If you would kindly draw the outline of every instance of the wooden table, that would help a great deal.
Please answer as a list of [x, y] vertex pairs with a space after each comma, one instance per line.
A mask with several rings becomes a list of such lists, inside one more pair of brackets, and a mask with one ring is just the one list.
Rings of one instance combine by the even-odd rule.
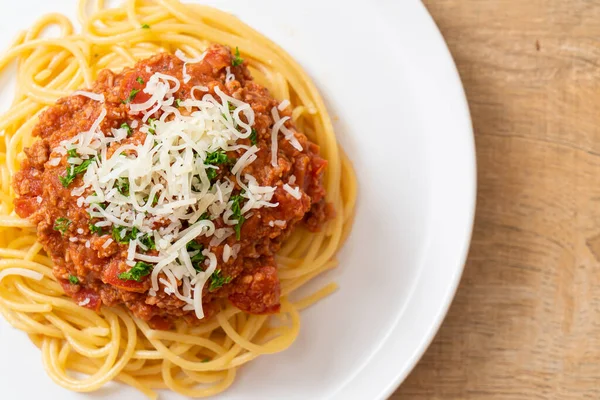
[[469, 258], [459, 290], [443, 326], [422, 360], [392, 399], [600, 399], [600, 0], [424, 0], [440, 28], [457, 63], [470, 105], [476, 138], [478, 161], [478, 201], [474, 234]]

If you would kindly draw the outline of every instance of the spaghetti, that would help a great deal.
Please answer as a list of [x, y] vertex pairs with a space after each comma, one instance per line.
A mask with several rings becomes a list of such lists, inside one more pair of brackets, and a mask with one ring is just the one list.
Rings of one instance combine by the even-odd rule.
[[[323, 101], [305, 73], [282, 49], [231, 15], [205, 6], [182, 4], [175, 0], [139, 1], [131, 0], [121, 7], [105, 8], [101, 0], [93, 7], [85, 1], [79, 3], [79, 21], [84, 29], [77, 35], [70, 21], [62, 15], [54, 14], [43, 17], [27, 31], [22, 33], [0, 61], [2, 70], [17, 61], [17, 91], [12, 106], [0, 119], [0, 131], [5, 136], [0, 151], [0, 311], [13, 326], [24, 331], [41, 350], [45, 369], [55, 382], [71, 391], [93, 392], [112, 380], [117, 380], [136, 388], [151, 398], [156, 398], [155, 389], [169, 389], [190, 397], [207, 397], [223, 391], [234, 382], [237, 368], [262, 354], [276, 353], [289, 347], [297, 337], [300, 327], [299, 311], [336, 290], [335, 284], [329, 284], [306, 298], [298, 300], [291, 294], [316, 276], [336, 266], [335, 254], [350, 231], [356, 194], [355, 178], [350, 164], [338, 145]], [[121, 308], [103, 307], [99, 313], [80, 306], [67, 297], [52, 273], [52, 262], [44, 252], [31, 223], [14, 213], [12, 178], [18, 170], [22, 151], [34, 142], [31, 132], [43, 110], [82, 87], [90, 87], [101, 69], [118, 70], [161, 52], [174, 53], [179, 50], [198, 58], [211, 42], [239, 48], [255, 80], [269, 89], [274, 97], [294, 106], [292, 117], [294, 124], [321, 148], [321, 154], [328, 162], [324, 180], [328, 200], [336, 209], [336, 217], [328, 222], [321, 232], [313, 233], [298, 227], [283, 244], [276, 257], [282, 288], [281, 313], [272, 316], [248, 314], [229, 304], [200, 326], [191, 326], [180, 320], [171, 331], [156, 330]], [[60, 27], [60, 38], [45, 38], [42, 34], [50, 27]], [[74, 376], [70, 371], [82, 372], [86, 377]]]

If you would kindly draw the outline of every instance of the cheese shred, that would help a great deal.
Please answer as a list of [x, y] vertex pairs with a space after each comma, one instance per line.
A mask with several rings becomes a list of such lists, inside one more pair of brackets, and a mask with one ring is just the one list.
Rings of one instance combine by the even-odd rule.
[[[152, 263], [151, 282], [153, 295], [162, 290], [183, 300], [193, 307], [198, 319], [203, 316], [201, 295], [203, 287], [219, 264], [210, 249], [205, 249], [209, 263], [205, 271], [197, 271], [192, 265], [186, 249], [187, 244], [201, 235], [210, 238], [211, 247], [220, 245], [227, 237], [236, 234], [232, 227], [216, 230], [212, 220], [222, 217], [226, 224], [236, 225], [240, 220], [233, 218], [233, 183], [227, 179], [214, 179], [216, 170], [228, 167], [244, 191], [243, 196], [246, 201], [241, 211], [244, 219], [250, 218], [252, 209], [278, 206], [270, 201], [275, 191], [275, 187], [261, 187], [253, 176], [241, 173], [257, 159], [258, 147], [237, 144], [237, 140], [250, 137], [255, 117], [251, 106], [224, 93], [217, 87], [213, 96], [206, 87], [194, 86], [198, 91], [205, 92], [200, 100], [194, 97], [179, 100], [190, 112], [184, 115], [174, 106], [176, 93], [182, 84], [176, 77], [157, 72], [151, 75], [141, 90], [149, 96], [144, 102], [127, 104], [131, 113], [138, 114], [142, 121], [134, 120], [131, 124], [147, 135], [142, 143], [133, 143], [125, 140], [129, 134], [127, 127], [103, 131], [99, 128], [107, 113], [104, 107], [89, 130], [61, 143], [56, 152], [63, 155], [75, 149], [77, 156], [67, 160], [74, 165], [88, 163], [81, 186], [72, 189], [72, 194], [78, 196], [77, 203], [96, 219], [95, 226], [111, 229], [114, 235], [103, 243], [102, 248], [110, 246], [116, 233], [118, 242], [127, 244], [127, 265], [133, 266], [138, 262]], [[225, 154], [233, 149], [243, 152], [232, 166], [213, 164], [210, 160], [217, 154]], [[186, 63], [199, 62], [204, 58], [190, 59], [179, 50], [175, 55]], [[146, 240], [152, 240], [158, 255], [149, 256], [144, 254], [148, 249]], [[177, 280], [185, 280], [189, 290], [179, 294]], [[289, 116], [275, 122], [274, 135], [278, 133]], [[98, 101], [104, 100], [88, 92], [75, 92]], [[228, 245], [225, 260], [233, 256], [233, 250]], [[188, 82], [184, 63], [183, 81]], [[159, 120], [151, 119], [156, 115], [160, 115]]]

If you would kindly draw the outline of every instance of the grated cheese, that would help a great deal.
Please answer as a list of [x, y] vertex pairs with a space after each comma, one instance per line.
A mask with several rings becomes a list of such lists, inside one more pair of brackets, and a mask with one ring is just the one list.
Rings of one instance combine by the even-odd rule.
[[229, 66], [227, 67], [226, 68], [226, 75], [225, 82], [228, 83], [229, 83], [235, 80], [235, 75], [231, 73], [231, 67]]
[[241, 248], [241, 245], [238, 243], [237, 243], [232, 246], [232, 248], [231, 257], [235, 259], [237, 256]]
[[201, 62], [204, 58], [206, 54], [206, 52], [205, 52], [199, 57], [195, 59], [193, 59], [186, 57], [184, 53], [180, 50], [178, 49], [175, 53], [176, 57], [178, 57], [181, 61], [185, 62], [184, 63], [182, 71], [183, 83], [187, 83], [191, 80], [191, 76], [187, 73], [187, 64], [190, 63], [196, 63]]
[[90, 302], [90, 298], [87, 298], [77, 304], [80, 306], [85, 306], [89, 304]]
[[287, 141], [298, 151], [302, 151], [303, 148], [295, 136], [294, 132], [289, 129], [285, 126], [285, 121], [286, 123], [291, 118], [286, 116], [287, 117], [280, 118], [277, 108], [273, 107], [271, 111], [272, 116], [275, 122], [274, 129], [277, 125], [277, 130], [282, 132]]
[[[239, 221], [234, 217], [232, 195], [237, 183], [243, 191], [244, 202], [240, 212], [245, 219], [252, 218], [252, 210], [264, 207], [277, 207], [279, 203], [271, 203], [276, 187], [260, 186], [254, 176], [243, 172], [257, 159], [258, 147], [238, 144], [237, 140], [250, 138], [255, 119], [254, 111], [249, 104], [226, 94], [216, 85], [212, 95], [206, 86], [193, 86], [189, 97], [179, 104], [187, 109], [186, 116], [176, 107], [174, 95], [182, 85], [176, 77], [156, 72], [149, 77], [142, 90], [149, 96], [143, 103], [128, 103], [130, 113], [139, 115], [128, 125], [147, 134], [143, 142], [120, 144], [129, 135], [126, 129], [112, 129], [107, 134], [99, 128], [107, 114], [104, 107], [89, 129], [62, 143], [55, 151], [63, 156], [73, 148], [79, 155], [67, 161], [75, 166], [92, 159], [82, 178], [82, 185], [72, 189], [71, 193], [95, 221], [95, 227], [109, 229], [122, 240], [128, 239], [126, 265], [133, 266], [140, 261], [152, 264], [150, 296], [154, 296], [161, 290], [185, 302], [184, 310], [193, 310], [198, 318], [203, 318], [202, 293], [204, 286], [218, 266], [216, 254], [211, 249], [222, 244], [236, 232], [233, 228]], [[209, 153], [237, 151], [239, 155], [231, 170], [235, 183], [226, 178], [211, 182], [208, 175], [211, 169], [230, 167], [204, 164]], [[280, 132], [295, 148], [299, 146], [293, 132], [284, 126], [289, 117], [280, 118], [275, 106], [271, 111], [274, 121], [272, 130], [271, 163], [277, 165], [277, 141]], [[210, 238], [209, 245], [202, 253], [206, 258], [204, 271], [197, 271], [192, 264], [187, 244], [199, 236]], [[175, 55], [183, 61], [183, 83], [192, 79], [187, 72], [187, 64], [201, 61], [206, 54], [192, 60], [178, 50]], [[225, 244], [222, 258], [225, 263], [236, 258], [241, 246]], [[149, 237], [154, 241], [156, 254], [143, 254], [149, 250], [142, 237]], [[301, 198], [300, 190], [285, 184], [283, 188], [294, 197]], [[217, 228], [212, 221], [220, 217], [228, 227]], [[105, 249], [114, 242], [109, 236], [101, 246]], [[96, 94], [80, 92], [95, 100], [102, 101]], [[228, 67], [226, 80], [236, 79]], [[290, 105], [285, 99], [279, 106], [280, 111]], [[128, 237], [135, 227], [138, 232], [137, 237]], [[276, 226], [285, 226], [285, 221], [273, 221]], [[88, 240], [84, 246], [91, 247]]]
[[278, 108], [279, 111], [282, 111], [290, 105], [290, 101], [286, 99], [282, 101], [277, 108]]
[[78, 91], [73, 92], [73, 95], [80, 95], [102, 103], [106, 102], [105, 101], [105, 98], [103, 94], [99, 94], [92, 92], [80, 90]]
[[223, 249], [223, 260], [226, 264], [228, 262], [231, 256], [231, 251], [232, 251], [231, 247], [227, 244], [226, 244]]
[[293, 188], [288, 184], [287, 183], [283, 185], [283, 189], [293, 197], [296, 199], [300, 199], [302, 195], [298, 187]]

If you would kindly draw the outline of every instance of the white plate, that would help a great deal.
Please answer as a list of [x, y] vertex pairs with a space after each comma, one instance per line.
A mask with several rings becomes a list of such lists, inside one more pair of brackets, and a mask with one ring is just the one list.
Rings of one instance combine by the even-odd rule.
[[[232, 387], [220, 399], [380, 399], [389, 395], [413, 368], [439, 327], [454, 294], [468, 249], [475, 204], [475, 163], [473, 139], [468, 109], [456, 69], [442, 38], [422, 4], [417, 1], [281, 1], [212, 0], [205, 2], [230, 11], [287, 49], [315, 79], [334, 117], [338, 138], [354, 163], [360, 185], [356, 222], [352, 234], [340, 256], [341, 266], [325, 278], [339, 282], [340, 291], [303, 313], [301, 336], [290, 349], [278, 355], [264, 356], [242, 368]], [[40, 353], [23, 334], [1, 321], [0, 326], [0, 399], [102, 399], [113, 398], [142, 399], [135, 390], [114, 384], [91, 396], [67, 392], [53, 383], [43, 371]], [[57, 11], [75, 17], [75, 0], [18, 0], [0, 12], [0, 48], [5, 48], [20, 29], [25, 28], [42, 14]], [[164, 393], [162, 399], [175, 399], [181, 397]]]

